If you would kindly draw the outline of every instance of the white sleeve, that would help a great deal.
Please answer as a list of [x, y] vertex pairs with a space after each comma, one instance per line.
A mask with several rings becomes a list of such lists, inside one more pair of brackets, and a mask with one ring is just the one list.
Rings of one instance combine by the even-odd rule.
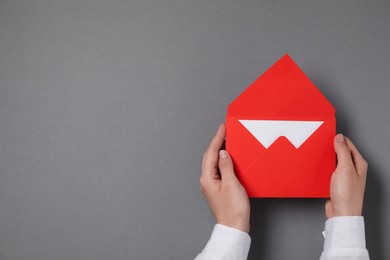
[[196, 256], [195, 260], [246, 260], [248, 255], [249, 250], [251, 241], [250, 237], [247, 233], [233, 228], [218, 224], [216, 224], [212, 233], [211, 237], [200, 255]]
[[324, 235], [325, 239], [324, 244], [324, 250], [321, 255], [320, 260], [369, 260], [369, 255], [366, 248], [365, 237], [364, 221], [363, 217], [357, 217], [347, 216], [345, 217], [336, 217], [326, 220]]

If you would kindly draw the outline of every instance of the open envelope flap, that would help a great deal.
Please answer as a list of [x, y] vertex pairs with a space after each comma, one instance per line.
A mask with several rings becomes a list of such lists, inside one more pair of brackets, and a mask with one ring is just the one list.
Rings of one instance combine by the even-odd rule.
[[286, 54], [265, 72], [231, 103], [228, 108], [227, 116], [240, 117], [240, 119], [248, 119], [291, 120], [323, 120], [335, 116], [335, 109], [291, 58]]

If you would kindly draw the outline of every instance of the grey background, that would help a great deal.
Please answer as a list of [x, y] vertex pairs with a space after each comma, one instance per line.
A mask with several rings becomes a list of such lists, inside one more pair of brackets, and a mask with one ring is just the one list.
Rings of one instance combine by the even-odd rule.
[[[208, 239], [214, 224], [213, 216], [199, 190], [199, 180], [202, 155], [219, 123], [224, 121], [227, 105], [263, 72], [284, 54], [289, 53], [337, 109], [338, 130], [353, 139], [370, 164], [364, 213], [366, 222], [367, 243], [372, 259], [389, 259], [390, 203], [389, 129], [390, 5], [388, 1], [232, 1], [168, 0], [164, 1], [24, 0], [0, 0], [0, 259], [192, 259], [200, 252]], [[299, 200], [268, 199], [252, 201], [252, 244], [249, 259], [318, 259], [323, 246], [324, 200]]]

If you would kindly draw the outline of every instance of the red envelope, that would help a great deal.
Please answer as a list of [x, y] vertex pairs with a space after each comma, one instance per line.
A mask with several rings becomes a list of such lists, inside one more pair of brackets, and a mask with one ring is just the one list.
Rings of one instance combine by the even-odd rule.
[[285, 55], [262, 75], [229, 105], [226, 120], [226, 148], [232, 157], [237, 175], [250, 197], [328, 198], [330, 191], [330, 179], [336, 165], [336, 157], [333, 144], [336, 128], [335, 109], [289, 56]]

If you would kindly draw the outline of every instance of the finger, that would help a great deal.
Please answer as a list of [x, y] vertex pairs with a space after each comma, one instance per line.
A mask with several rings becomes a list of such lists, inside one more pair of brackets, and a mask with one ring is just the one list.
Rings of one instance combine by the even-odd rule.
[[216, 168], [218, 164], [218, 153], [222, 146], [223, 146], [225, 135], [225, 125], [221, 124], [218, 129], [207, 149], [204, 156], [203, 167], [204, 170], [208, 170]]
[[351, 152], [348, 146], [347, 147], [346, 138], [341, 134], [339, 134], [335, 136], [334, 141], [334, 145], [335, 151], [337, 155], [338, 166], [353, 166], [352, 158], [351, 156]]
[[349, 138], [346, 138], [346, 143], [349, 148], [350, 149], [353, 163], [354, 164], [358, 174], [361, 175], [366, 174], [367, 170], [367, 166], [368, 166], [366, 161], [360, 153], [356, 147]]
[[219, 153], [219, 168], [221, 176], [222, 181], [238, 181], [234, 172], [234, 168], [232, 160], [229, 154], [226, 150], [220, 150]]
[[200, 178], [201, 182], [201, 185], [205, 186], [211, 184], [216, 182], [214, 181], [220, 181], [221, 178], [219, 174], [218, 165], [219, 155], [218, 157], [218, 152], [224, 141], [225, 135], [225, 125], [221, 124], [218, 129], [213, 138], [203, 157], [202, 174]]
[[220, 124], [215, 135], [214, 136], [208, 148], [208, 150], [215, 151], [213, 152], [218, 152], [221, 148], [222, 147], [225, 140], [225, 134], [226, 128], [224, 124]]

